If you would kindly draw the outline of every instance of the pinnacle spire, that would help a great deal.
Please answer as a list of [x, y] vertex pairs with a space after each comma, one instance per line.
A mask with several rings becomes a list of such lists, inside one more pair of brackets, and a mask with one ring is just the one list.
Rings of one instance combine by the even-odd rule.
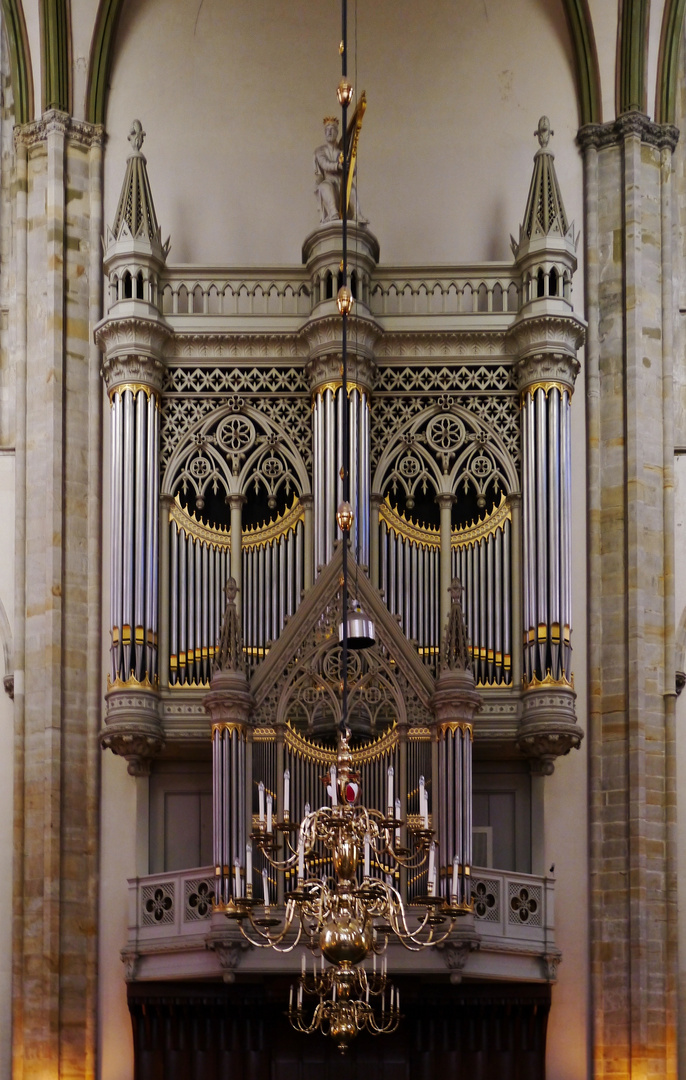
[[242, 636], [239, 617], [236, 604], [237, 584], [234, 578], [230, 577], [225, 586], [227, 602], [223, 617], [220, 636], [214, 666], [214, 671], [245, 673]]
[[549, 118], [542, 116], [535, 134], [538, 138], [540, 146], [534, 157], [534, 170], [524, 218], [520, 233], [520, 245], [525, 238], [529, 240], [545, 237], [554, 237], [565, 238], [570, 230], [554, 165], [554, 154], [548, 148], [550, 136], [555, 133], [551, 131]]
[[135, 119], [132, 124], [128, 138], [133, 150], [127, 160], [127, 168], [114, 222], [111, 232], [114, 240], [119, 240], [128, 235], [134, 239], [147, 239], [151, 244], [160, 243], [160, 228], [157, 220], [146, 167], [146, 159], [141, 150], [145, 133], [139, 120]]
[[441, 666], [443, 670], [456, 671], [471, 671], [471, 664], [466, 627], [462, 606], [462, 596], [464, 589], [459, 579], [454, 578], [450, 586], [451, 604], [446, 632]]

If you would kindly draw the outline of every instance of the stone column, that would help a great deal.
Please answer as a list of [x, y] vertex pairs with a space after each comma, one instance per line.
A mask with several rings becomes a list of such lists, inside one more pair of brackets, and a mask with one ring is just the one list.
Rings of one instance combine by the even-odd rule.
[[311, 587], [314, 582], [314, 553], [313, 498], [312, 494], [308, 493], [301, 496], [300, 501], [304, 511], [304, 590], [306, 591]]
[[662, 286], [675, 275], [664, 218], [672, 185], [670, 158], [678, 134], [674, 128], [654, 124], [637, 112], [608, 125], [588, 125], [578, 133], [585, 164], [588, 341], [587, 368], [589, 561], [589, 661], [591, 965], [595, 1045], [594, 1075], [600, 1079], [619, 1075], [646, 1080], [676, 1076], [676, 988], [674, 856], [671, 838], [674, 831], [674, 746], [671, 699], [675, 688], [670, 644], [673, 632], [671, 603], [666, 597], [671, 571], [668, 532], [671, 528], [671, 459], [672, 397], [668, 390], [671, 373], [671, 330], [665, 335], [670, 306]]
[[238, 592], [242, 602], [242, 508], [247, 500], [245, 495], [233, 494], [228, 497], [231, 514], [231, 525], [230, 540], [231, 546], [230, 557], [231, 575], [236, 582]]
[[66, 114], [50, 110], [40, 121], [15, 129], [17, 205], [14, 359], [17, 379], [17, 494], [16, 517], [17, 633], [14, 908], [13, 923], [13, 1047], [16, 1072], [27, 1078], [59, 1074], [77, 1077], [94, 1076], [96, 1045], [98, 768], [94, 756], [100, 712], [100, 555], [101, 393], [91, 346], [92, 321], [99, 313], [100, 273], [93, 274], [101, 254], [93, 222], [100, 221], [102, 128], [75, 122]]
[[369, 575], [371, 583], [375, 588], [379, 588], [379, 509], [383, 501], [383, 495], [372, 492], [370, 500], [370, 560]]
[[437, 767], [434, 771], [433, 797], [434, 821], [437, 825], [440, 863], [439, 891], [454, 908], [464, 913], [471, 912], [472, 812], [472, 750], [474, 717], [481, 708], [481, 697], [475, 688], [461, 603], [462, 585], [455, 579], [449, 591], [450, 604], [445, 637], [441, 650], [441, 666], [432, 703], [434, 714], [434, 738], [438, 752]]
[[211, 689], [202, 701], [212, 723], [213, 781], [213, 845], [215, 868], [215, 904], [225, 910], [234, 898], [250, 894], [253, 882], [245, 880], [246, 846], [252, 790], [247, 750], [249, 714], [253, 704], [246, 675], [239, 618], [236, 602], [237, 588], [235, 580], [230, 578], [226, 586], [227, 602], [223, 618], [215, 669], [211, 681]]

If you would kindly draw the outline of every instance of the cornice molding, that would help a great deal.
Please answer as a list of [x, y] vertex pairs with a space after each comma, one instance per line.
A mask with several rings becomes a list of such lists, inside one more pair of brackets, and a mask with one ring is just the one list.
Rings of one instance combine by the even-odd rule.
[[229, 328], [226, 332], [195, 333], [174, 332], [173, 344], [168, 351], [168, 359], [180, 364], [187, 359], [213, 359], [230, 358], [237, 361], [246, 360], [265, 359], [272, 363], [282, 360], [307, 360], [308, 352], [306, 342], [300, 338], [297, 332], [287, 331], [280, 333], [232, 333]]
[[499, 330], [478, 332], [442, 331], [421, 330], [417, 331], [385, 331], [379, 342], [376, 352], [376, 360], [399, 359], [407, 360], [440, 357], [470, 357], [508, 360], [512, 358], [508, 346], [507, 331]]
[[673, 152], [679, 139], [679, 129], [672, 124], [662, 124], [651, 121], [649, 117], [638, 111], [632, 111], [623, 114], [615, 120], [604, 124], [585, 124], [578, 131], [576, 141], [583, 153], [590, 149], [598, 150], [622, 144], [626, 139], [633, 136], [640, 138], [642, 144], [653, 146], [660, 150], [666, 148]]

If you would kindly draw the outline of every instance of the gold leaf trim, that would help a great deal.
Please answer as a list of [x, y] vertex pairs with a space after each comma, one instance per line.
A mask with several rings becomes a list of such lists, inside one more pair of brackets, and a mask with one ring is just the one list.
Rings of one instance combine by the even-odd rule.
[[158, 686], [157, 676], [154, 677], [154, 681], [151, 683], [147, 671], [143, 681], [139, 681], [133, 674], [124, 682], [118, 675], [113, 681], [108, 673], [107, 677], [107, 692], [118, 690], [131, 690], [157, 692]]
[[228, 721], [224, 722], [216, 722], [212, 724], [212, 741], [214, 741], [215, 735], [227, 732], [231, 734], [236, 731], [239, 735], [245, 734], [247, 729], [245, 724], [233, 721]]
[[469, 733], [470, 741], [473, 741], [473, 728], [472, 724], [466, 722], [452, 721], [448, 721], [441, 724], [438, 729], [439, 735], [444, 736], [449, 731], [454, 735], [459, 731], [465, 734]]
[[[288, 721], [285, 731], [285, 745], [293, 753], [308, 760], [327, 767], [336, 762], [337, 757], [336, 750], [325, 747], [299, 734]], [[397, 728], [395, 722], [393, 727], [367, 746], [351, 751], [353, 764], [359, 766], [375, 761], [391, 753], [396, 746], [398, 741]]]
[[[342, 379], [336, 380], [328, 380], [316, 386], [312, 392], [311, 397], [312, 408], [313, 407], [317, 396], [323, 396], [327, 391], [331, 391], [334, 396], [342, 386]], [[361, 383], [353, 379], [347, 379], [347, 394], [348, 398], [355, 389], [361, 394], [367, 394], [367, 403], [369, 404], [370, 391], [368, 387]]]
[[230, 529], [220, 526], [207, 525], [197, 518], [194, 512], [190, 513], [181, 506], [179, 495], [177, 493], [173, 504], [169, 509], [169, 522], [175, 522], [178, 528], [194, 538], [212, 546], [216, 548], [229, 550], [230, 545]]
[[426, 547], [440, 548], [440, 533], [438, 529], [419, 525], [407, 519], [404, 514], [400, 515], [391, 506], [388, 495], [379, 508], [379, 518], [386, 523], [388, 529], [399, 535], [407, 541]]
[[568, 404], [571, 400], [573, 389], [570, 385], [562, 381], [554, 380], [544, 380], [535, 382], [526, 387], [521, 392], [520, 399], [522, 404], [527, 396], [533, 398], [538, 390], [543, 390], [546, 397], [547, 398], [550, 391], [554, 390], [558, 390], [561, 395], [566, 391], [569, 399]]
[[451, 533], [451, 549], [459, 549], [480, 541], [496, 533], [499, 529], [503, 529], [505, 521], [512, 521], [512, 514], [510, 504], [503, 492], [499, 505], [488, 515], [483, 519], [467, 526], [460, 526]]
[[574, 689], [574, 678], [573, 673], [570, 681], [563, 675], [558, 679], [553, 678], [549, 669], [544, 679], [540, 679], [534, 674], [530, 682], [524, 674], [523, 678], [523, 689], [525, 690], [546, 687]]
[[242, 548], [248, 550], [270, 544], [286, 535], [289, 531], [294, 530], [300, 521], [304, 521], [305, 513], [299, 499], [295, 498], [292, 506], [288, 509], [273, 522], [268, 525], [244, 530], [242, 536]]
[[157, 391], [150, 386], [142, 383], [130, 382], [117, 384], [108, 391], [108, 396], [111, 404], [116, 395], [122, 396], [127, 391], [131, 391], [135, 399], [139, 392], [144, 392], [147, 398], [154, 397], [156, 408], [159, 408], [159, 399]]

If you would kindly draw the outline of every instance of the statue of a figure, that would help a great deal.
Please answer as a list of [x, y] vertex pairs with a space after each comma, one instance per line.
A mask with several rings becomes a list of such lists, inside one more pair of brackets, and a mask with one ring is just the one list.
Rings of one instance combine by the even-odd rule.
[[[341, 142], [339, 138], [339, 123], [337, 117], [324, 117], [324, 132], [325, 142], [314, 151], [314, 165], [316, 184], [315, 192], [320, 202], [321, 224], [340, 219], [342, 170], [341, 153]], [[355, 219], [362, 224], [367, 224], [366, 219], [361, 215], [357, 198], [355, 178], [353, 180], [348, 209], [348, 219]]]

